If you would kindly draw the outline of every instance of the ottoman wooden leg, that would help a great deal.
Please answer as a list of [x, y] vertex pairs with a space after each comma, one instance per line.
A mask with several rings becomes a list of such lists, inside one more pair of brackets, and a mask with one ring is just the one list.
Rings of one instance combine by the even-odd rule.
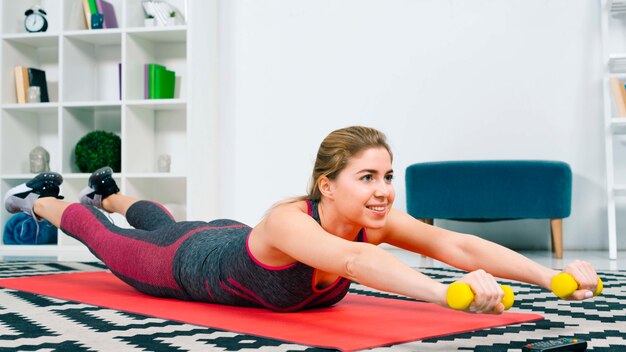
[[420, 218], [422, 219], [418, 219], [421, 221], [427, 224], [432, 225], [434, 224], [434, 219]]
[[561, 259], [563, 254], [562, 243], [562, 219], [551, 219], [551, 228], [552, 246], [552, 250], [555, 254], [556, 258]]

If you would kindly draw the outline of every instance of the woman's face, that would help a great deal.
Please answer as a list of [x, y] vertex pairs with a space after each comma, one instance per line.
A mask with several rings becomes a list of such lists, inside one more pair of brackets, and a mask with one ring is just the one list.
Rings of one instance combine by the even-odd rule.
[[367, 228], [380, 228], [385, 225], [386, 217], [392, 206], [395, 196], [395, 191], [392, 184], [393, 174], [391, 158], [387, 150], [382, 147], [374, 147], [365, 150], [353, 156], [348, 162], [346, 166], [331, 183], [332, 195], [341, 214], [349, 221]]

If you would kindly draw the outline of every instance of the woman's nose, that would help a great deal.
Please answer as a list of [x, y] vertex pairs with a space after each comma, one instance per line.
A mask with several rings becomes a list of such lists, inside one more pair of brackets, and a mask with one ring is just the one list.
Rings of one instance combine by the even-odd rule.
[[381, 197], [385, 197], [389, 195], [391, 186], [392, 185], [388, 184], [383, 180], [382, 182], [378, 182], [376, 183], [375, 196]]

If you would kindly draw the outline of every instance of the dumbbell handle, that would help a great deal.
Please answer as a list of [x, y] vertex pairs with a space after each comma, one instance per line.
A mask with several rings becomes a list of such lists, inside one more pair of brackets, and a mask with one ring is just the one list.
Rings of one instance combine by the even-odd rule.
[[[570, 296], [574, 292], [578, 289], [578, 283], [569, 273], [561, 272], [553, 277], [551, 280], [551, 289], [555, 295], [561, 298], [565, 298]], [[594, 293], [594, 297], [598, 295], [603, 291], [603, 285], [602, 281], [598, 276], [598, 284], [596, 289]]]
[[[474, 299], [474, 294], [470, 287], [467, 283], [457, 281], [448, 286], [446, 297], [447, 303], [450, 308], [458, 310], [466, 310], [470, 306]], [[506, 311], [514, 304], [514, 293], [510, 286], [506, 285], [500, 285], [504, 292], [502, 302]]]

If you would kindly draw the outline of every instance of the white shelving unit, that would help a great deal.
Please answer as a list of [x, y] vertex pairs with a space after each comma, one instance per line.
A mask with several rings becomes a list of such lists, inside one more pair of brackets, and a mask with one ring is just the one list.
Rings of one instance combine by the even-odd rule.
[[[217, 85], [217, 0], [168, 0], [185, 14], [186, 24], [167, 27], [144, 27], [144, 16], [140, 0], [107, 0], [114, 6], [119, 28], [90, 30], [86, 26], [81, 0], [33, 0], [27, 1], [1, 0], [0, 26], [1, 30], [0, 61], [1, 78], [0, 89], [0, 190], [3, 195], [8, 189], [33, 177], [29, 165], [29, 152], [39, 144], [50, 152], [50, 169], [63, 174], [62, 194], [69, 200], [76, 200], [78, 193], [86, 184], [89, 174], [79, 172], [74, 161], [74, 148], [79, 139], [92, 130], [103, 130], [120, 135], [122, 142], [122, 171], [114, 175], [122, 191], [128, 195], [162, 202], [178, 220], [209, 218], [215, 211], [216, 178], [207, 173], [216, 165]], [[0, 245], [0, 256], [48, 256], [63, 260], [87, 260], [93, 258], [83, 245], [59, 231], [58, 243], [54, 245]], [[46, 73], [50, 103], [17, 104], [13, 67], [19, 65], [43, 69]], [[159, 63], [176, 72], [175, 99], [144, 100], [144, 67], [145, 63]], [[48, 12], [49, 29], [43, 33], [27, 33], [23, 27], [24, 11], [37, 3]], [[157, 172], [157, 161], [160, 154], [170, 154], [172, 170], [168, 173]], [[2, 207], [0, 222], [2, 229], [11, 215]], [[121, 219], [114, 218], [116, 224], [128, 225]], [[121, 80], [118, 73], [121, 62]], [[194, 16], [198, 18], [194, 28]]]
[[626, 1], [620, 0], [601, 0], [601, 24], [604, 70], [604, 80], [603, 85], [604, 103], [605, 152], [607, 183], [608, 242], [609, 246], [609, 259], [617, 259], [617, 204], [620, 199], [626, 199], [626, 175], [620, 162], [624, 157], [623, 145], [626, 140], [626, 117], [617, 117], [617, 110], [610, 86], [610, 78], [615, 77], [624, 83], [626, 76]]

